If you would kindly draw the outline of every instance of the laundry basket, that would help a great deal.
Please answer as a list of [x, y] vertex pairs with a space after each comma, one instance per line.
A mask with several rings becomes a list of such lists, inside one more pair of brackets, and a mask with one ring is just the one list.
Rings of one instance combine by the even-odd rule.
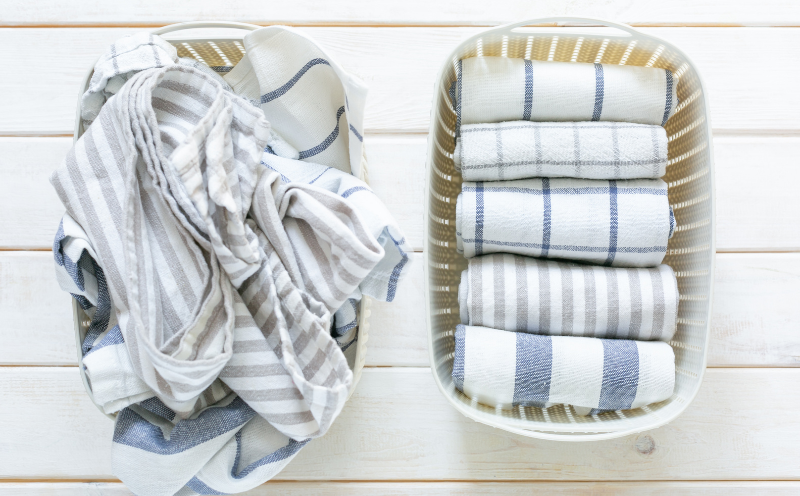
[[[484, 31], [462, 42], [447, 58], [436, 80], [428, 141], [425, 222], [425, 286], [430, 360], [435, 381], [441, 391], [458, 411], [479, 422], [525, 436], [552, 440], [581, 441], [608, 439], [655, 428], [673, 420], [688, 406], [699, 390], [705, 369], [709, 331], [715, 248], [714, 229], [714, 182], [711, 131], [706, 93], [699, 72], [686, 55], [670, 43], [621, 24], [585, 18], [546, 18], [506, 25]], [[461, 273], [467, 266], [467, 260], [456, 251], [456, 199], [461, 189], [462, 177], [453, 164], [456, 117], [448, 92], [456, 77], [457, 60], [482, 55], [547, 61], [599, 63], [668, 68], [678, 79], [677, 93], [680, 103], [665, 126], [669, 138], [667, 172], [664, 179], [669, 185], [669, 201], [674, 211], [678, 227], [669, 243], [665, 262], [675, 270], [680, 293], [677, 332], [671, 342], [676, 360], [676, 381], [674, 395], [667, 400], [637, 409], [586, 416], [577, 416], [573, 408], [560, 405], [547, 408], [524, 407], [502, 410], [477, 403], [456, 389], [451, 378], [454, 353], [454, 331], [459, 319], [458, 287]]]
[[[247, 31], [252, 31], [261, 28], [256, 25], [231, 22], [187, 22], [167, 26], [154, 30], [153, 34], [164, 36], [172, 44], [177, 48], [179, 57], [191, 57], [211, 67], [219, 73], [228, 72], [241, 60], [245, 52], [243, 38]], [[364, 296], [361, 301], [359, 311], [355, 361], [353, 371], [354, 375], [350, 395], [352, 395], [361, 377], [365, 361], [371, 310], [370, 297]], [[77, 342], [78, 362], [82, 360], [82, 344], [91, 320], [73, 298], [73, 316]], [[84, 131], [83, 122], [81, 118], [81, 97], [88, 88], [93, 72], [94, 63], [85, 76], [79, 92], [74, 137], [74, 141], [78, 140]], [[365, 153], [361, 163], [360, 179], [368, 183], [368, 165]], [[93, 399], [93, 395], [83, 367], [79, 367], [83, 383], [89, 396]], [[106, 415], [113, 419], [114, 415]], [[325, 57], [332, 61], [332, 57]]]

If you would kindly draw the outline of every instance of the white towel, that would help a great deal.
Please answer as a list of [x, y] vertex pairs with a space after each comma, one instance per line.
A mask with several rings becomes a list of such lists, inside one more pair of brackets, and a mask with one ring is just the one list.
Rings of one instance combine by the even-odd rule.
[[611, 181], [558, 178], [543, 178], [496, 182], [464, 182], [457, 200], [456, 213], [457, 250], [467, 257], [497, 252], [505, 252], [537, 257], [569, 259], [620, 267], [650, 267], [660, 264], [666, 253], [668, 240], [674, 229], [674, 220], [667, 196], [667, 184], [659, 179]]
[[248, 54], [224, 77], [237, 93], [259, 102], [267, 118], [286, 141], [299, 152], [299, 159], [333, 167], [359, 177], [361, 172], [364, 108], [368, 89], [359, 79], [347, 72], [318, 45], [301, 32], [285, 26], [269, 26], [245, 35], [244, 45]]
[[678, 102], [676, 93], [677, 81], [669, 70], [644, 67], [564, 62], [547, 62], [505, 57], [474, 57], [459, 61], [457, 66], [456, 97], [457, 126], [469, 124], [524, 120], [533, 121], [608, 121], [631, 122], [663, 126], [675, 110]]
[[452, 376], [455, 386], [467, 396], [487, 405], [507, 409], [517, 406], [545, 407], [551, 404], [563, 404], [594, 410], [586, 413], [637, 408], [668, 399], [673, 394], [675, 379], [674, 352], [668, 343], [562, 336], [546, 336], [459, 325], [455, 333], [455, 352]]
[[173, 45], [156, 35], [146, 32], [141, 32], [120, 39], [113, 43], [95, 64], [94, 71], [88, 88], [81, 98], [81, 118], [86, 122], [87, 126], [99, 115], [100, 110], [108, 98], [116, 94], [129, 78], [136, 73], [145, 69], [162, 67], [173, 64], [178, 60], [177, 50]]
[[462, 324], [541, 334], [670, 341], [675, 332], [679, 297], [676, 278], [670, 266], [662, 265], [652, 268], [614, 268], [558, 262], [507, 254], [492, 254], [469, 259], [467, 269], [462, 272], [459, 294], [460, 315]]
[[659, 178], [665, 174], [667, 161], [667, 136], [664, 127], [629, 123], [607, 122], [541, 122], [512, 121], [503, 123], [462, 125], [454, 154], [454, 163], [465, 181], [492, 181], [539, 177], [567, 177], [597, 179]]

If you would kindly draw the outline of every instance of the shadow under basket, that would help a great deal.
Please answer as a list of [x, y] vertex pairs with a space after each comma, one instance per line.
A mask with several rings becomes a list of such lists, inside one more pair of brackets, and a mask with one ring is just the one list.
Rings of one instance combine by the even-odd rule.
[[[447, 58], [436, 80], [428, 141], [425, 223], [425, 288], [430, 360], [434, 378], [440, 390], [457, 410], [476, 421], [528, 437], [567, 441], [585, 441], [615, 438], [659, 427], [673, 420], [685, 410], [699, 390], [705, 369], [709, 334], [715, 251], [714, 226], [714, 175], [710, 119], [705, 89], [696, 67], [683, 52], [666, 41], [640, 32], [628, 26], [594, 19], [572, 18], [546, 18], [512, 24], [484, 31], [462, 42]], [[459, 322], [458, 285], [467, 261], [456, 249], [456, 199], [461, 190], [462, 179], [453, 162], [455, 142], [456, 114], [447, 91], [455, 80], [457, 60], [484, 55], [547, 61], [616, 64], [670, 69], [678, 79], [677, 92], [680, 104], [665, 126], [668, 137], [668, 166], [664, 179], [669, 185], [668, 197], [676, 218], [677, 226], [663, 263], [671, 265], [677, 277], [680, 296], [677, 331], [670, 344], [675, 351], [676, 377], [674, 394], [667, 400], [641, 408], [579, 417], [572, 407], [559, 405], [548, 408], [525, 407], [503, 410], [477, 403], [456, 389], [451, 378], [454, 353], [454, 331]]]
[[[178, 56], [192, 58], [209, 66], [222, 76], [230, 70], [243, 58], [245, 52], [243, 39], [247, 32], [261, 28], [261, 26], [243, 23], [229, 22], [187, 22], [166, 26], [152, 31], [153, 34], [161, 36], [177, 48]], [[360, 302], [355, 357], [353, 367], [353, 383], [348, 394], [352, 396], [361, 377], [365, 363], [371, 310], [371, 298], [365, 295]], [[78, 364], [82, 359], [82, 344], [91, 320], [73, 298], [73, 318], [77, 344]], [[74, 141], [78, 140], [85, 131], [81, 115], [81, 97], [89, 86], [95, 64], [93, 63], [86, 74], [78, 96], [77, 113], [75, 122]], [[368, 184], [368, 164], [365, 153], [362, 158], [360, 179]], [[92, 391], [83, 367], [79, 367], [82, 380], [87, 393], [94, 403]], [[114, 420], [115, 415], [105, 414]]]

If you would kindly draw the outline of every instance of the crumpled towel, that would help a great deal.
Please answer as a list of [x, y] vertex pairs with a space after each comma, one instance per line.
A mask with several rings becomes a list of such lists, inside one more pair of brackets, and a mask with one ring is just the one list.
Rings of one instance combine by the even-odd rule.
[[87, 126], [96, 119], [107, 99], [116, 94], [129, 78], [134, 74], [145, 69], [162, 67], [173, 64], [178, 60], [177, 49], [172, 45], [160, 37], [147, 32], [141, 32], [120, 39], [114, 42], [95, 64], [94, 71], [88, 87], [81, 99], [81, 117], [85, 122]]
[[668, 69], [603, 64], [539, 61], [502, 57], [474, 57], [458, 61], [455, 87], [457, 126], [472, 124], [522, 120], [531, 121], [607, 121], [630, 122], [663, 126], [677, 108], [677, 80]]
[[597, 179], [659, 178], [665, 174], [667, 162], [667, 136], [664, 127], [629, 123], [607, 122], [538, 122], [515, 121], [492, 124], [476, 124], [462, 125], [454, 154], [455, 167], [466, 181], [492, 181], [539, 177], [567, 177]]
[[582, 415], [612, 410], [625, 410], [640, 407], [665, 400], [672, 396], [675, 383], [674, 353], [672, 347], [664, 342], [616, 340], [566, 336], [545, 336], [460, 325], [455, 330], [455, 349], [452, 376], [455, 386], [467, 396], [486, 405], [507, 409], [518, 406], [531, 406], [543, 408], [555, 404], [573, 405], [581, 409], [575, 412]]
[[650, 267], [660, 264], [666, 253], [668, 240], [674, 231], [674, 218], [667, 196], [667, 184], [659, 179], [609, 181], [561, 178], [539, 178], [497, 182], [464, 182], [457, 199], [456, 214], [457, 250], [469, 258], [487, 253], [503, 252], [543, 258], [569, 259], [618, 267]]
[[463, 324], [539, 334], [670, 341], [676, 330], [679, 297], [676, 277], [671, 267], [666, 264], [651, 268], [614, 268], [558, 262], [507, 254], [492, 254], [469, 259], [467, 269], [462, 272], [459, 293], [460, 319]]

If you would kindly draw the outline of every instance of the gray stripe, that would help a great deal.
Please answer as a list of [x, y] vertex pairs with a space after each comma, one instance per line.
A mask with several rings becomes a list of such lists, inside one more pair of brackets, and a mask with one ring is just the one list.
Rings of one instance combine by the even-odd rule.
[[580, 177], [581, 162], [580, 147], [580, 133], [578, 128], [577, 123], [573, 123], [573, 135], [574, 145], [575, 175], [576, 177]]
[[572, 268], [565, 264], [560, 264], [559, 263], [562, 287], [562, 335], [572, 335], [573, 331], [573, 323], [574, 319], [573, 306], [573, 301], [574, 297], [573, 293]]
[[666, 307], [665, 306], [665, 296], [663, 286], [663, 281], [660, 271], [657, 267], [650, 270], [652, 280], [654, 308], [653, 315], [653, 322], [651, 335], [651, 339], [659, 339], [663, 333]]
[[[534, 131], [535, 160], [535, 162], [537, 175], [540, 176], [542, 172], [542, 154], [543, 152], [541, 143], [540, 128], [535, 126]], [[463, 163], [462, 166], [463, 169]]]
[[642, 339], [640, 335], [642, 324], [642, 291], [638, 269], [627, 269], [630, 289], [631, 305], [631, 309], [630, 324], [628, 334], [628, 339]]
[[483, 258], [473, 258], [470, 262], [470, 292], [472, 296], [471, 301], [471, 320], [477, 325], [484, 325], [482, 301], [484, 296], [482, 288]]
[[[239, 340], [234, 341], [233, 346], [233, 353], [235, 354], [267, 352], [272, 350], [264, 339], [257, 339], [255, 340], [247, 340], [243, 341]], [[237, 317], [237, 322], [236, 327], [238, 328], [242, 327], [238, 323], [239, 317]]]
[[253, 390], [239, 390], [235, 392], [244, 400], [248, 402], [253, 401], [274, 401], [297, 400], [301, 400], [302, 396], [296, 388], [292, 387], [288, 388], [259, 389]]
[[493, 264], [493, 280], [494, 286], [493, 290], [494, 312], [494, 319], [492, 327], [499, 329], [505, 329], [505, 288], [503, 254], [491, 256]]
[[658, 135], [657, 128], [653, 127], [651, 131], [652, 137], [653, 153], [652, 157], [653, 165], [653, 175], [654, 177], [658, 176], [660, 171], [659, 167], [661, 163], [660, 155], [661, 155], [660, 151]]
[[595, 279], [594, 270], [590, 267], [586, 266], [582, 266], [582, 270], [584, 278], [585, 321], [585, 330], [584, 335], [589, 336], [593, 336], [597, 335], [596, 331], [597, 305], [597, 291], [595, 283]]
[[537, 261], [539, 280], [539, 330], [545, 332], [550, 331], [550, 285], [549, 268], [547, 263], [542, 261]]
[[614, 170], [615, 168], [614, 177], [616, 178], [621, 178], [620, 161], [620, 155], [618, 134], [618, 130], [617, 126], [612, 126], [611, 130], [612, 138], [612, 146], [614, 157]]
[[504, 180], [503, 161], [503, 152], [502, 137], [502, 133], [500, 129], [496, 129], [496, 165], [498, 169], [498, 176], [499, 180]]
[[607, 307], [608, 311], [607, 320], [607, 330], [606, 337], [612, 338], [617, 336], [619, 328], [619, 297], [618, 290], [617, 271], [606, 271], [607, 281]]
[[526, 259], [522, 257], [513, 256], [515, 264], [516, 284], [517, 308], [517, 316], [516, 331], [524, 331], [528, 330], [528, 286], [526, 264]]
[[229, 365], [224, 368], [219, 376], [226, 378], [241, 377], [256, 377], [279, 376], [286, 376], [286, 369], [280, 364], [270, 364], [268, 365]]

